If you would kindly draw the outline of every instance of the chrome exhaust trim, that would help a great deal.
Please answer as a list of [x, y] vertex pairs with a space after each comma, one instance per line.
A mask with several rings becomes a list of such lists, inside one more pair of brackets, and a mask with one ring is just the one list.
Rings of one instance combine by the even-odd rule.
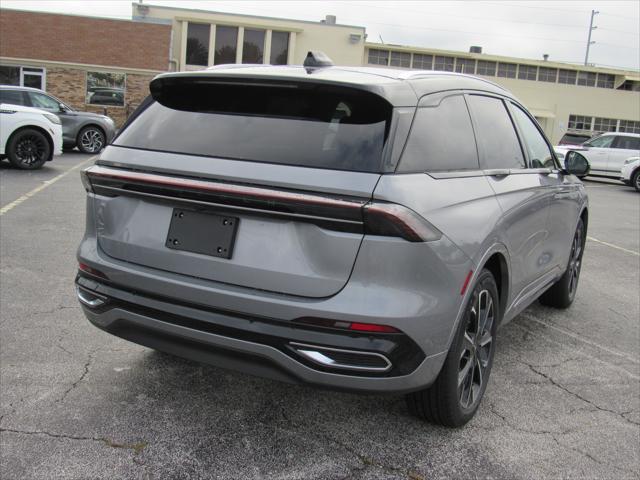
[[[363, 371], [382, 373], [391, 369], [392, 365], [388, 358], [379, 353], [350, 350], [299, 343], [295, 342], [290, 342], [290, 344], [296, 352], [305, 358], [317, 364], [325, 367], [348, 370]], [[362, 360], [362, 363], [357, 362], [358, 358]], [[348, 359], [349, 355], [353, 358]]]

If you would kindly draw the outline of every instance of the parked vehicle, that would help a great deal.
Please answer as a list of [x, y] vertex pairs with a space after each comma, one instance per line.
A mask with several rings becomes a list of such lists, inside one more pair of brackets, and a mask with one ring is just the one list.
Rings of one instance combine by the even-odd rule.
[[588, 134], [568, 132], [560, 139], [559, 144], [561, 146], [567, 145], [576, 146], [583, 144], [586, 141], [590, 139], [592, 136]]
[[90, 112], [83, 112], [75, 110], [55, 97], [38, 89], [26, 87], [0, 85], [0, 102], [10, 104], [28, 106], [48, 111], [57, 115], [62, 122], [64, 149], [71, 149], [77, 146], [80, 151], [84, 153], [94, 154], [99, 152], [114, 138], [116, 130], [114, 122], [110, 117]]
[[417, 416], [443, 425], [460, 426], [473, 416], [485, 391], [494, 358], [497, 327], [509, 321], [539, 297], [545, 304], [566, 309], [575, 298], [587, 228], [587, 198], [584, 187], [572, 173], [584, 174], [589, 165], [579, 153], [568, 154], [562, 169], [535, 119], [509, 92], [487, 80], [451, 73], [362, 68], [318, 67], [311, 53], [304, 67], [249, 66], [163, 74], [151, 81], [152, 98], [146, 99], [114, 141], [82, 175], [88, 198], [86, 232], [78, 251], [77, 295], [86, 316], [96, 327], [139, 344], [195, 360], [281, 380], [354, 391], [406, 393], [409, 409]]
[[54, 114], [33, 108], [14, 105], [0, 104], [0, 159], [7, 158], [14, 167], [25, 170], [32, 170], [41, 168], [43, 164], [62, 152], [62, 131], [60, 119]]
[[592, 138], [581, 145], [580, 148], [572, 147], [562, 147], [558, 146], [554, 147], [556, 153], [561, 159], [569, 149], [579, 151], [589, 161], [590, 167], [590, 175], [609, 177], [617, 179], [620, 177], [620, 171], [626, 159], [632, 156], [640, 156], [640, 134], [613, 132], [609, 132]]
[[620, 180], [626, 184], [632, 186], [640, 193], [640, 157], [631, 157], [626, 160], [621, 170], [621, 175]]

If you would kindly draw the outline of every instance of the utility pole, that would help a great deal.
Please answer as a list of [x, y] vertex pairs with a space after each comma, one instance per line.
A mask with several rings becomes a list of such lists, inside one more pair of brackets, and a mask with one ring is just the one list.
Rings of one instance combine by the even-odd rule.
[[598, 27], [593, 25], [594, 21], [594, 17], [600, 12], [598, 11], [592, 10], [591, 13], [590, 25], [588, 35], [588, 39], [587, 43], [586, 50], [584, 65], [588, 65], [588, 60], [589, 56], [590, 46], [596, 42], [592, 41], [591, 38], [593, 30], [598, 29], [596, 28]]

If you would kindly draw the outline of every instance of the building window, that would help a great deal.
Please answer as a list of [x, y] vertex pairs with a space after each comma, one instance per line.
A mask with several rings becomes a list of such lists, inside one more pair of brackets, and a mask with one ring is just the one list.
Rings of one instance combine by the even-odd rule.
[[0, 84], [6, 85], [23, 86], [45, 90], [45, 69], [37, 67], [15, 66], [0, 66]]
[[537, 67], [535, 66], [525, 65], [519, 64], [518, 79], [527, 80], [536, 80], [537, 76]]
[[[496, 62], [492, 61], [478, 60], [477, 73], [478, 75], [491, 76], [496, 76], [496, 66], [497, 66]], [[514, 77], [515, 75], [515, 68], [514, 70]]]
[[599, 73], [597, 79], [597, 87], [604, 88], [609, 88], [614, 89], [615, 75]]
[[215, 48], [214, 63], [215, 65], [224, 64], [231, 64], [236, 63], [236, 56], [238, 33], [238, 28], [234, 27], [217, 25], [215, 37]]
[[86, 103], [91, 105], [114, 106], [124, 106], [124, 102], [126, 82], [126, 75], [122, 73], [96, 72], [87, 72], [86, 79]]
[[604, 118], [600, 118], [596, 117], [594, 121], [593, 131], [606, 132], [615, 132], [616, 130], [617, 120], [613, 119]]
[[245, 28], [242, 53], [242, 63], [257, 64], [263, 64], [264, 54], [265, 30], [257, 30]]
[[440, 56], [436, 56], [434, 63], [434, 70], [443, 71], [454, 71], [454, 58], [452, 57]]
[[496, 76], [506, 78], [516, 78], [517, 64], [507, 63], [502, 63], [502, 62], [498, 64], [498, 72]]
[[548, 82], [552, 83], [556, 83], [557, 79], [558, 69], [545, 67], [540, 67], [538, 75], [538, 81]]
[[400, 67], [409, 68], [411, 63], [411, 54], [402, 52], [395, 52], [391, 51], [390, 65], [393, 66]]
[[475, 74], [475, 63], [476, 63], [475, 59], [457, 58], [456, 61], [455, 71], [458, 72], [468, 74]]
[[270, 63], [273, 65], [286, 65], [288, 61], [289, 32], [285, 32], [273, 31], [272, 34], [270, 58]]
[[574, 130], [591, 130], [592, 117], [576, 115], [570, 115], [569, 117], [568, 128]]
[[640, 91], [640, 81], [626, 80], [623, 84], [618, 87], [618, 90], [636, 91]]
[[571, 70], [560, 69], [558, 76], [558, 82], [563, 84], [567, 84], [576, 85], [577, 71]]
[[389, 51], [383, 50], [374, 50], [370, 49], [368, 53], [368, 63], [376, 65], [389, 65]]
[[585, 72], [581, 71], [582, 72], [578, 72], [577, 84], [583, 86], [591, 86], [591, 87], [595, 86], [596, 80], [596, 73], [589, 72]]
[[193, 23], [189, 22], [187, 30], [186, 61], [188, 65], [208, 66], [209, 47], [210, 25], [206, 24]]
[[417, 54], [413, 54], [413, 64], [411, 68], [428, 70], [432, 70], [433, 66], [433, 55]]
[[619, 132], [640, 134], [640, 121], [620, 120], [619, 125]]

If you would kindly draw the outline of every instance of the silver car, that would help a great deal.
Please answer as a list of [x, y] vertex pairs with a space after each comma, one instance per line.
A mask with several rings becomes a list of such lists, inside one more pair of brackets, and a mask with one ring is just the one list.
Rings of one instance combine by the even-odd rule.
[[574, 301], [588, 222], [587, 197], [582, 184], [572, 173], [582, 174], [588, 163], [578, 154], [569, 154], [562, 168], [535, 120], [509, 92], [487, 80], [451, 73], [315, 66], [312, 58], [305, 66], [251, 66], [162, 74], [150, 83], [151, 94], [115, 139], [82, 175], [88, 198], [86, 232], [78, 251], [77, 295], [87, 317], [98, 328], [141, 345], [202, 362], [276, 379], [360, 392], [406, 393], [409, 410], [419, 417], [448, 426], [461, 426], [474, 415], [487, 385], [495, 350], [496, 331], [539, 297], [546, 304], [565, 309]]
[[62, 125], [64, 148], [69, 149], [76, 147], [83, 153], [92, 154], [98, 153], [114, 138], [116, 131], [114, 121], [108, 116], [94, 113], [75, 110], [54, 96], [35, 88], [6, 85], [0, 85], [0, 103], [27, 106], [50, 112], [58, 116]]

